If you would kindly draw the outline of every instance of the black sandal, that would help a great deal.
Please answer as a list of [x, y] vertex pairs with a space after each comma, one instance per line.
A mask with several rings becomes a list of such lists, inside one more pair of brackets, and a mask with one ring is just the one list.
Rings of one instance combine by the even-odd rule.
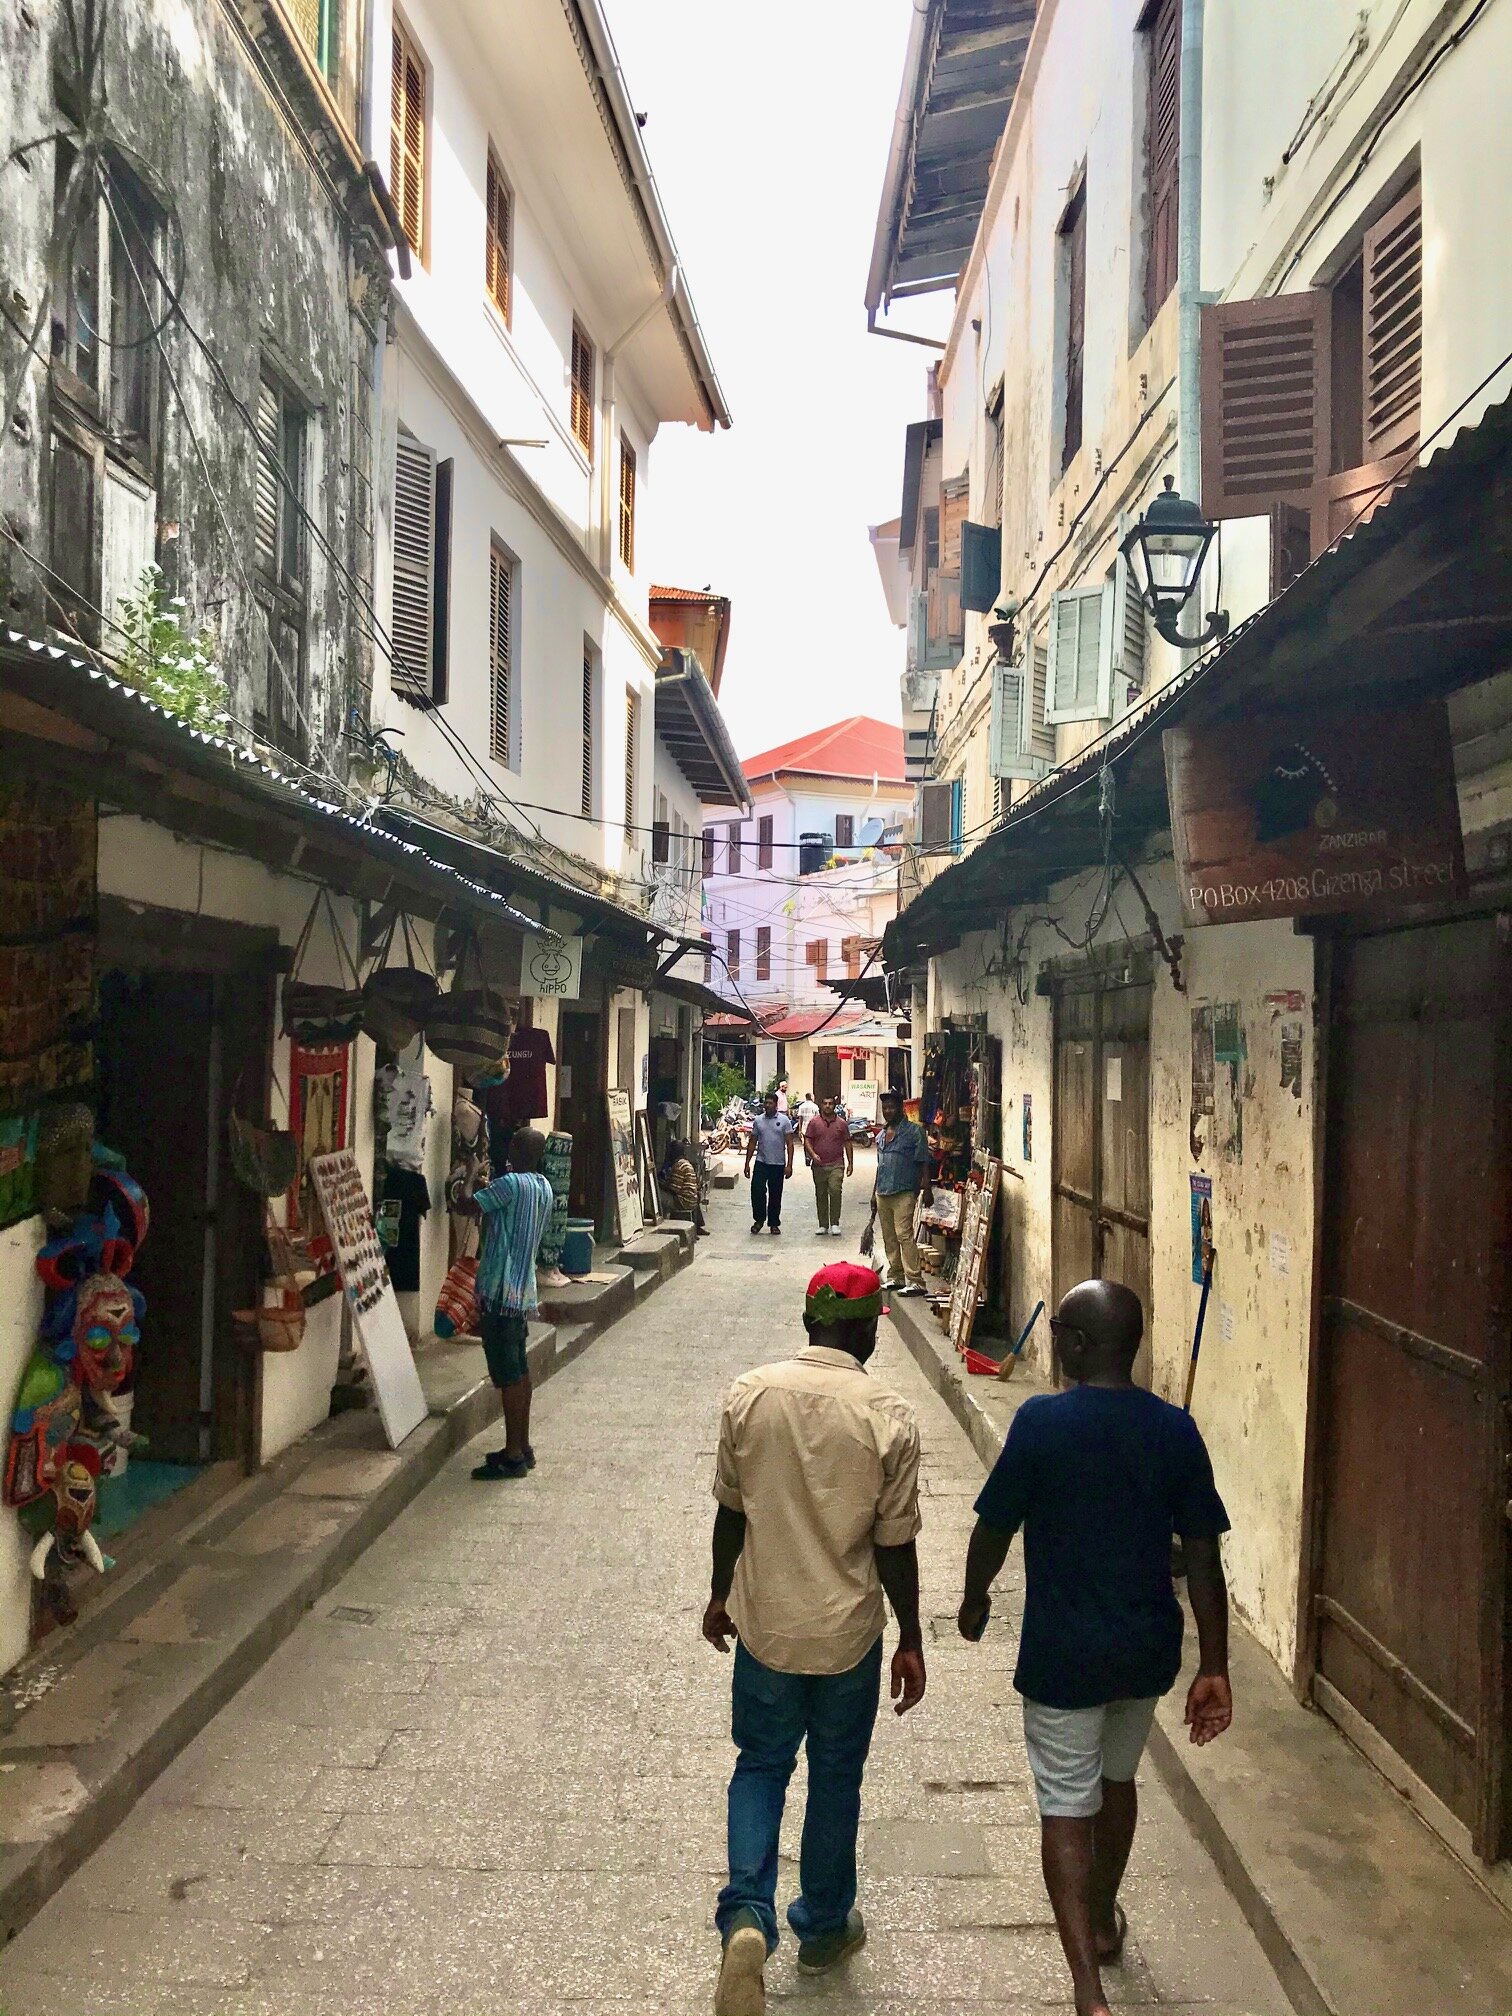
[[1116, 1939], [1114, 1946], [1107, 1953], [1099, 1952], [1098, 1958], [1100, 1966], [1117, 1966], [1121, 1964], [1128, 1931], [1127, 1918], [1122, 1906], [1114, 1902], [1114, 1916]]

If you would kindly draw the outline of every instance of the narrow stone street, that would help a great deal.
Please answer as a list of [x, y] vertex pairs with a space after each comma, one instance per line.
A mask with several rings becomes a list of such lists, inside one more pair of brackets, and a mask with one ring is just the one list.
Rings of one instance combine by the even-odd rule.
[[[543, 1389], [537, 1401], [538, 1470], [526, 1483], [478, 1487], [464, 1452], [353, 1569], [0, 1958], [0, 2010], [24, 2016], [544, 2016], [545, 2011], [690, 2016], [708, 2011], [717, 1951], [709, 1920], [722, 1862], [729, 1670], [697, 1635], [707, 1584], [711, 1463], [720, 1394], [738, 1371], [797, 1346], [803, 1280], [834, 1252], [813, 1238], [812, 1191], [798, 1179], [781, 1241], [751, 1238], [742, 1194], [718, 1193], [698, 1260]], [[996, 1619], [979, 1652], [957, 1639], [952, 1618], [980, 1463], [887, 1325], [875, 1372], [906, 1394], [923, 1420], [928, 1698], [905, 1723], [881, 1716], [866, 1786], [862, 1894], [871, 1940], [840, 1977], [800, 1981], [789, 1941], [768, 1971], [769, 2000], [859, 2016], [874, 2011], [986, 2016], [1071, 2007], [1038, 1867], [1037, 1832], [1011, 1676], [1012, 1628]], [[1126, 1967], [1110, 1976], [1116, 2005], [1211, 2016], [1283, 2016], [1288, 2003], [1217, 1873], [1147, 1768], [1143, 1823], [1126, 1896], [1131, 1929]], [[860, 1169], [845, 1210], [859, 1232]]]

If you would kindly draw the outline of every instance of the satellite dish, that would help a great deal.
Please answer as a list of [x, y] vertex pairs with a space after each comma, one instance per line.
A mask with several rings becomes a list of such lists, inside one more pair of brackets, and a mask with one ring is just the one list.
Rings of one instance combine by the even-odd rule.
[[880, 840], [885, 829], [885, 820], [879, 816], [865, 820], [861, 828], [855, 844], [861, 847], [875, 846]]

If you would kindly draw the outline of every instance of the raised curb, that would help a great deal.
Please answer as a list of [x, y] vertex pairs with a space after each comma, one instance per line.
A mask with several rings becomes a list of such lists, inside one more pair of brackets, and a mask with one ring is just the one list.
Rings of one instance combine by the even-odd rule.
[[[418, 1355], [422, 1371], [445, 1395], [397, 1452], [366, 1445], [377, 1418], [366, 1413], [337, 1416], [319, 1426], [262, 1472], [239, 1483], [179, 1533], [152, 1570], [128, 1581], [116, 1600], [81, 1619], [77, 1638], [47, 1643], [5, 1678], [11, 1691], [26, 1697], [28, 1674], [59, 1663], [65, 1670], [16, 1719], [0, 1743], [0, 1781], [15, 1791], [47, 1771], [72, 1777], [79, 1794], [40, 1838], [0, 1845], [0, 1943], [14, 1936], [119, 1824], [145, 1789], [268, 1659], [304, 1616], [461, 1449], [497, 1417], [497, 1398], [484, 1373], [480, 1346], [461, 1344]], [[573, 1320], [532, 1325], [528, 1353], [532, 1379], [538, 1385], [571, 1361], [640, 1299], [692, 1261], [694, 1244], [690, 1228], [671, 1234], [652, 1271], [640, 1278], [628, 1270]], [[141, 1614], [193, 1570], [222, 1571], [227, 1601], [237, 1607], [236, 1627], [224, 1637], [156, 1645], [125, 1637]], [[234, 1554], [238, 1530], [285, 1498], [297, 1499], [315, 1513], [342, 1508], [335, 1532], [305, 1551]], [[95, 1741], [46, 1741], [40, 1717], [63, 1704], [70, 1677], [107, 1685], [114, 1671], [124, 1688]], [[344, 1459], [381, 1464], [392, 1454], [393, 1470], [362, 1497], [326, 1495], [311, 1473]], [[129, 1692], [131, 1669], [140, 1663], [139, 1692]]]

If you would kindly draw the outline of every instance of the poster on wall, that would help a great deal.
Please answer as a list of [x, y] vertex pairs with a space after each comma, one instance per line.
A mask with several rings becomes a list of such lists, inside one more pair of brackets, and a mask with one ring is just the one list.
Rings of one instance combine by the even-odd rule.
[[878, 1081], [871, 1079], [851, 1080], [845, 1087], [844, 1094], [847, 1112], [850, 1117], [876, 1122], [878, 1115]]
[[290, 1127], [297, 1149], [296, 1177], [287, 1195], [288, 1226], [291, 1231], [309, 1231], [319, 1226], [309, 1169], [310, 1161], [346, 1147], [350, 1048], [349, 1044], [307, 1045], [291, 1038], [289, 1056], [291, 1080], [289, 1098]]
[[345, 1149], [313, 1159], [308, 1166], [359, 1343], [371, 1373], [387, 1441], [395, 1449], [425, 1419], [428, 1411], [375, 1224], [371, 1206], [354, 1153]]
[[1026, 1091], [1022, 1096], [1022, 1159], [1026, 1164], [1033, 1160], [1033, 1109], [1032, 1094]]
[[629, 1093], [622, 1088], [612, 1088], [605, 1095], [611, 1160], [614, 1178], [617, 1212], [617, 1235], [623, 1242], [635, 1238], [643, 1229], [640, 1183], [637, 1167], [634, 1125]]
[[552, 934], [529, 942], [522, 957], [520, 991], [524, 995], [540, 999], [575, 1000], [579, 998], [582, 963], [582, 936], [563, 937]]
[[1190, 1177], [1191, 1209], [1192, 1275], [1193, 1284], [1202, 1285], [1213, 1257], [1212, 1180], [1210, 1176], [1194, 1173]]
[[1388, 914], [1465, 892], [1465, 866], [1447, 709], [1442, 701], [1363, 714], [1358, 707], [1305, 708], [1165, 731], [1164, 746], [1173, 838], [1185, 922], [1189, 926], [1355, 911]]

